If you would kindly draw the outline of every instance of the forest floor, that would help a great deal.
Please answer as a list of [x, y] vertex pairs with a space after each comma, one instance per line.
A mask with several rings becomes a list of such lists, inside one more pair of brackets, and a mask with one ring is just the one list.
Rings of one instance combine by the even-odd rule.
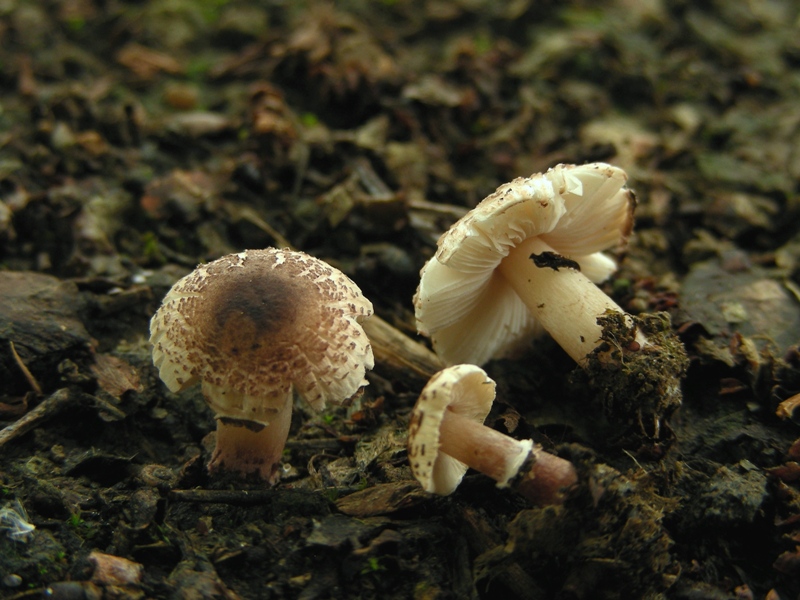
[[[0, 598], [302, 598], [524, 598], [798, 599], [800, 591], [800, 338], [800, 6], [790, 0], [708, 1], [352, 0], [334, 3], [275, 0], [5, 0], [0, 3]], [[428, 344], [416, 333], [412, 296], [440, 233], [502, 183], [564, 163], [608, 162], [625, 169], [638, 199], [634, 234], [606, 291], [631, 314], [666, 311], [690, 358], [681, 407], [671, 418], [672, 443], [656, 449], [616, 443], [618, 430], [569, 357], [545, 337], [521, 355], [486, 364], [499, 394], [487, 424], [574, 461], [582, 477], [578, 490], [561, 506], [537, 507], [472, 471], [450, 497], [427, 495], [414, 480], [406, 456], [406, 435], [411, 409], [430, 372], [379, 358], [363, 395], [350, 406], [330, 406], [318, 413], [298, 402], [278, 485], [206, 472], [216, 421], [198, 389], [172, 395], [160, 380], [149, 355], [148, 323], [169, 288], [196, 265], [243, 249], [291, 246], [329, 262], [349, 275], [372, 301], [376, 313], [415, 344]]]

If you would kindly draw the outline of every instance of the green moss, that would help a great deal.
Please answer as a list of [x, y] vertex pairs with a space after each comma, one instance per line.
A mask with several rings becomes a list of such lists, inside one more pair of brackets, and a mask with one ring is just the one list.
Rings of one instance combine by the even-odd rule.
[[322, 490], [322, 494], [325, 499], [330, 502], [333, 503], [338, 499], [339, 495], [339, 490], [335, 488], [326, 488]]
[[670, 506], [669, 502], [652, 491], [647, 480], [631, 480], [607, 465], [593, 464], [591, 458], [571, 457], [580, 473], [583, 485], [564, 505], [522, 510], [509, 525], [508, 543], [476, 558], [475, 569], [478, 579], [489, 578], [502, 564], [514, 561], [523, 566], [548, 597], [560, 596], [609, 599], [634, 598], [658, 598], [673, 584], [679, 571], [678, 564], [670, 553], [672, 541], [662, 524], [663, 516]]
[[[592, 386], [599, 394], [605, 410], [611, 421], [625, 426], [623, 437], [627, 435], [657, 443], [670, 443], [673, 436], [668, 424], [669, 418], [682, 401], [681, 382], [688, 366], [688, 359], [682, 343], [672, 331], [670, 319], [667, 313], [644, 314], [632, 317], [621, 313], [609, 311], [597, 321], [602, 327], [602, 342], [588, 358], [585, 370]], [[642, 348], [636, 341], [637, 329], [645, 335], [649, 343]]]
[[380, 557], [368, 557], [365, 566], [362, 568], [360, 573], [364, 575], [381, 571], [385, 571], [386, 569], [380, 562]]
[[483, 55], [491, 50], [493, 45], [493, 41], [490, 35], [486, 31], [481, 31], [476, 34], [473, 39], [474, 46], [476, 51], [479, 55]]
[[83, 520], [79, 514], [71, 514], [66, 523], [73, 529], [77, 529], [85, 525], [85, 521]]
[[67, 25], [70, 31], [76, 32], [80, 32], [86, 27], [86, 22], [84, 18], [79, 16], [71, 17], [67, 20]]
[[613, 292], [615, 296], [626, 294], [630, 291], [632, 284], [631, 280], [625, 278], [621, 278], [613, 281]]
[[219, 19], [222, 9], [229, 4], [229, 0], [196, 0], [196, 6], [205, 22], [210, 24], [215, 22]]
[[313, 113], [309, 112], [305, 112], [300, 116], [300, 120], [303, 125], [307, 127], [312, 127], [318, 125], [320, 121], [317, 115]]
[[187, 79], [196, 83], [203, 82], [206, 76], [214, 64], [211, 59], [205, 56], [200, 56], [189, 60], [185, 71]]

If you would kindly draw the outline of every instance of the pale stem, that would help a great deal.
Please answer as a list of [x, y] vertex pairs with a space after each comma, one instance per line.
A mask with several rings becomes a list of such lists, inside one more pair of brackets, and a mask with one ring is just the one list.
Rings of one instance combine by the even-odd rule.
[[468, 466], [498, 482], [505, 483], [514, 476], [528, 456], [529, 446], [467, 417], [447, 409], [440, 424], [439, 433], [440, 451], [462, 462]]
[[[536, 267], [530, 255], [555, 251], [538, 238], [529, 238], [510, 252], [500, 265], [499, 270], [534, 316], [555, 340], [577, 363], [584, 365], [586, 357], [600, 344], [602, 329], [596, 320], [608, 310], [626, 314], [617, 304], [579, 270], [562, 266], [557, 269], [549, 267]], [[637, 341], [643, 346], [648, 342], [642, 333], [637, 332]]]
[[216, 446], [208, 466], [211, 473], [218, 468], [235, 471], [245, 475], [255, 472], [263, 479], [272, 484], [278, 481], [282, 455], [288, 436], [291, 423], [292, 403], [290, 398], [282, 409], [275, 410], [266, 426], [255, 422], [221, 417], [217, 417]]
[[[530, 440], [519, 441], [453, 411], [447, 409], [440, 424], [440, 451], [458, 460], [505, 486], [511, 479], [515, 490], [537, 505], [556, 504], [563, 502], [564, 491], [578, 482], [577, 474], [571, 462], [548, 453], [537, 447], [530, 450]], [[523, 472], [522, 468], [532, 453], [534, 459], [533, 464]]]

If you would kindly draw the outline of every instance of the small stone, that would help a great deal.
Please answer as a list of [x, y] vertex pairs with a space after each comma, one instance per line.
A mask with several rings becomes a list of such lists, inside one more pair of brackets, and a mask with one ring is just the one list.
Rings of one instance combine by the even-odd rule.
[[13, 588], [19, 587], [23, 581], [22, 577], [16, 574], [12, 573], [7, 575], [3, 577], [2, 582], [4, 587]]

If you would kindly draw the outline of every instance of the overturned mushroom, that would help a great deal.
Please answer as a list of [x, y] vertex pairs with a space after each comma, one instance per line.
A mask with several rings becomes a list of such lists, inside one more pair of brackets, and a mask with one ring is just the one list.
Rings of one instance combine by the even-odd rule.
[[[615, 388], [605, 400], [625, 420], [636, 421], [648, 437], [659, 438], [662, 421], [681, 403], [680, 381], [686, 366], [685, 351], [658, 319], [644, 324], [625, 312], [595, 284], [609, 278], [617, 264], [602, 251], [623, 249], [633, 227], [634, 194], [624, 187], [627, 177], [621, 169], [600, 162], [579, 166], [562, 164], [546, 172], [504, 184], [451, 227], [439, 240], [437, 254], [422, 268], [420, 285], [414, 298], [418, 330], [431, 337], [435, 350], [448, 364], [465, 363], [483, 364], [489, 359], [506, 355], [544, 329], [567, 353], [595, 377], [607, 372], [618, 381], [600, 383], [602, 390]], [[620, 367], [630, 354], [646, 355], [654, 370], [633, 376]], [[621, 400], [643, 376], [652, 383], [640, 398]]]
[[571, 462], [544, 451], [530, 440], [517, 440], [482, 424], [491, 408], [495, 395], [495, 384], [480, 367], [472, 365], [455, 365], [442, 370], [432, 377], [421, 393], [412, 413], [409, 429], [408, 454], [413, 474], [426, 491], [447, 496], [457, 488], [468, 468], [472, 468], [494, 479], [499, 487], [511, 486], [535, 504], [553, 504], [563, 502], [563, 493], [577, 482], [577, 474]]
[[359, 321], [372, 315], [372, 305], [351, 280], [335, 268], [304, 253], [288, 250], [264, 249], [229, 255], [201, 266], [175, 284], [152, 319], [150, 326], [153, 361], [168, 389], [177, 393], [198, 382], [217, 420], [216, 446], [209, 464], [210, 472], [220, 467], [245, 474], [256, 471], [264, 479], [274, 482], [291, 421], [293, 391], [319, 411], [327, 402], [341, 402], [353, 396], [365, 383], [365, 371], [373, 367], [373, 352]]
[[601, 336], [596, 318], [608, 310], [623, 311], [593, 283], [606, 280], [617, 267], [613, 260], [601, 252], [624, 247], [633, 226], [634, 195], [623, 187], [627, 177], [620, 169], [600, 163], [581, 166], [560, 165], [546, 173], [517, 179], [500, 187], [455, 224], [440, 238], [436, 255], [423, 267], [415, 301], [418, 330], [431, 337], [435, 349], [446, 362], [480, 364], [507, 353], [545, 328], [576, 361], [581, 362], [594, 349]]

